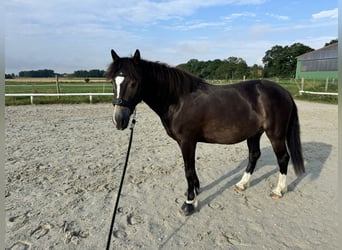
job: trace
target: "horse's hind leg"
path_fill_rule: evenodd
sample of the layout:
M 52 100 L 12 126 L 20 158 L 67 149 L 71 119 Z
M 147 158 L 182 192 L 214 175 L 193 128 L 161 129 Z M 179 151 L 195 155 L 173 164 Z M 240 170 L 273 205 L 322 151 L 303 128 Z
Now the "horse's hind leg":
M 257 161 L 259 158 L 261 154 L 260 149 L 260 138 L 263 133 L 264 132 L 259 132 L 259 133 L 247 139 L 247 143 L 249 151 L 249 160 L 248 165 L 240 181 L 235 185 L 235 189 L 237 192 L 241 192 L 245 190 L 249 185 L 249 182 L 250 178 L 254 171 Z
M 286 178 L 287 174 L 288 165 L 289 159 L 290 158 L 286 148 L 285 142 L 285 138 L 279 139 L 274 139 L 270 138 L 272 145 L 274 151 L 276 155 L 280 171 L 279 178 L 277 185 L 272 191 L 271 196 L 273 199 L 277 199 L 281 198 L 284 193 L 287 192 Z

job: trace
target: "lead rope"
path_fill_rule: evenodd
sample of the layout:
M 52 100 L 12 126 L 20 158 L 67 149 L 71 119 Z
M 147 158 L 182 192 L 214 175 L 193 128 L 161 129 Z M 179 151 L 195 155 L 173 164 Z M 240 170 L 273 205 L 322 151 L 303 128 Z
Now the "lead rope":
M 114 224 L 116 213 L 118 209 L 119 200 L 122 188 L 127 167 L 128 163 L 129 156 L 132 142 L 133 136 L 133 132 L 136 121 L 135 118 L 136 114 L 136 110 L 134 110 L 132 119 L 130 127 L 131 132 L 129 141 L 128 148 L 126 156 L 125 164 L 123 170 L 122 176 L 120 184 L 116 201 L 112 219 L 107 243 L 106 250 L 108 250 L 110 249 L 111 237 L 112 237 Z

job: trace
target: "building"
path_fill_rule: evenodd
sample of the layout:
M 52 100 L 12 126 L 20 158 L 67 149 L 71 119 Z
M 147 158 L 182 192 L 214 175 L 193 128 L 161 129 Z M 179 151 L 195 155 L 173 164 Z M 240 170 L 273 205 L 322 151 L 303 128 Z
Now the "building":
M 338 43 L 334 43 L 320 49 L 309 52 L 297 57 L 296 79 L 302 79 L 300 78 L 309 79 L 338 79 Z

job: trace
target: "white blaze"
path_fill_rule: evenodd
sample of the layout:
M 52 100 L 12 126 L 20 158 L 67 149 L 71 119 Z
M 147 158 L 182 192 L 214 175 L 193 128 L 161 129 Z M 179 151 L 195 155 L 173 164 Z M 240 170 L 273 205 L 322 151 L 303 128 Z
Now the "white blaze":
M 123 76 L 117 76 L 115 77 L 116 91 L 116 98 L 119 98 L 120 90 L 121 83 L 124 81 L 125 77 Z M 115 105 L 114 108 L 114 110 L 112 118 L 113 124 L 116 125 L 115 115 L 117 111 L 117 105 Z
M 115 77 L 116 89 L 116 94 L 117 96 L 115 97 L 119 98 L 120 90 L 120 86 L 123 81 L 124 81 L 125 77 L 121 76 L 117 76 Z

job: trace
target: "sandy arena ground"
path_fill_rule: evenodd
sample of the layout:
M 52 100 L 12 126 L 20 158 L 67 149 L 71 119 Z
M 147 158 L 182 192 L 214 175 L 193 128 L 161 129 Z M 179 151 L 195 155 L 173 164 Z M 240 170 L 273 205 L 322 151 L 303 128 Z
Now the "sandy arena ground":
M 234 192 L 234 184 L 240 180 L 246 166 L 248 152 L 246 142 L 233 145 L 198 144 L 196 158 L 197 170 L 201 183 L 202 191 L 198 198 L 197 212 L 186 218 L 178 212 L 185 198 L 186 183 L 180 151 L 175 141 L 167 136 L 157 116 L 144 104 L 139 105 L 130 159 L 115 224 L 111 247 L 115 249 L 308 249 L 338 249 L 337 214 L 338 153 L 337 146 L 337 106 L 297 101 L 301 125 L 303 149 L 307 174 L 297 179 L 290 163 L 288 174 L 288 193 L 277 202 L 268 196 L 278 180 L 278 170 L 275 157 L 267 137 L 263 135 L 261 143 L 262 154 L 248 189 L 242 193 Z M 117 131 L 111 123 L 112 104 L 81 105 L 35 105 L 6 107 L 6 177 L 5 204 L 7 225 L 6 234 L 6 249 L 105 249 L 114 205 L 122 172 L 130 131 Z

